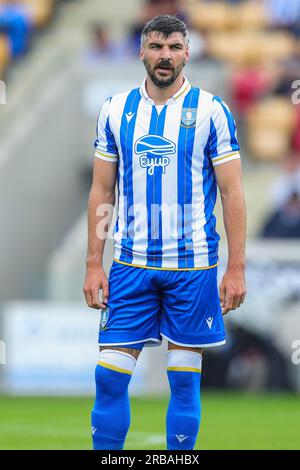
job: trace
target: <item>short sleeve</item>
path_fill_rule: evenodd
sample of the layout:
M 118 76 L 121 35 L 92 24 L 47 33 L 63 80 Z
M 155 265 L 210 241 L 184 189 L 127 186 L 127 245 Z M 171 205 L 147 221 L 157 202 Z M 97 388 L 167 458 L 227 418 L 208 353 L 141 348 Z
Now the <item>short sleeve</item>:
M 212 111 L 210 122 L 210 156 L 213 166 L 215 166 L 241 157 L 239 152 L 240 148 L 237 138 L 236 124 L 233 116 L 227 104 L 218 96 L 214 96 L 213 100 Z
M 117 162 L 118 160 L 118 150 L 113 133 L 110 126 L 110 98 L 103 104 L 98 118 L 96 130 L 97 136 L 94 146 L 96 148 L 95 157 L 102 159 L 106 161 Z

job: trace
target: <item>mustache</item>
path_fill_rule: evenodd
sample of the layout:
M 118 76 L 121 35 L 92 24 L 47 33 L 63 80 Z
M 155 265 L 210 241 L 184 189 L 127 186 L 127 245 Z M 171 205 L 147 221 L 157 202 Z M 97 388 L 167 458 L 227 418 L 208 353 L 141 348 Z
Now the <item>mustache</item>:
M 161 61 L 155 68 L 155 69 L 162 68 L 173 70 L 174 70 L 174 68 L 169 61 Z

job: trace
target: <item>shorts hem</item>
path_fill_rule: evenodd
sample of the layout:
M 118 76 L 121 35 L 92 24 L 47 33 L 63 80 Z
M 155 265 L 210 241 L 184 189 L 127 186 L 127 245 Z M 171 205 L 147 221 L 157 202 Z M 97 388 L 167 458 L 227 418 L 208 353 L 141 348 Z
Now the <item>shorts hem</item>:
M 143 339 L 134 341 L 122 342 L 112 342 L 98 343 L 99 346 L 129 346 L 133 344 L 142 343 L 147 343 L 143 346 L 148 347 L 152 347 L 161 345 L 162 341 L 162 340 L 154 338 L 146 338 L 148 339 Z
M 223 345 L 226 343 L 226 339 L 221 340 L 216 342 L 208 343 L 194 344 L 190 344 L 178 342 L 166 336 L 165 334 L 161 333 L 161 336 L 170 342 L 176 345 L 186 347 L 214 347 Z

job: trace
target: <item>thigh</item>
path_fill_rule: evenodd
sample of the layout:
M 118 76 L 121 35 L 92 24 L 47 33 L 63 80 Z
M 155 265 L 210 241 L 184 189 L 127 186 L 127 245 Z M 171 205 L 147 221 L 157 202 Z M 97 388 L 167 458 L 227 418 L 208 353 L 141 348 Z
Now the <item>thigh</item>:
M 198 352 L 198 353 L 203 354 L 203 350 L 202 348 L 190 347 L 186 347 L 177 345 L 169 341 L 168 342 L 168 350 L 185 350 L 189 351 Z
M 164 286 L 162 298 L 162 307 L 161 334 L 171 343 L 175 345 L 190 348 L 200 348 L 224 344 L 225 340 L 225 334 L 217 283 L 217 267 L 205 270 L 177 271 L 169 274 L 169 282 Z
M 147 341 L 151 339 L 155 342 L 160 340 L 159 331 L 159 324 L 160 304 L 159 293 L 153 281 L 150 270 L 121 264 L 121 263 L 114 262 L 111 269 L 108 281 L 109 283 L 109 294 L 107 310 L 105 317 L 105 321 L 101 320 L 100 324 L 99 343 L 101 346 L 110 345 L 130 348 L 130 344 L 143 341 Z
M 112 346 L 106 346 L 104 347 L 99 347 L 100 351 L 107 349 L 111 349 L 123 352 L 129 355 L 134 357 L 136 360 L 139 357 L 141 350 L 136 349 L 132 348 L 124 348 Z

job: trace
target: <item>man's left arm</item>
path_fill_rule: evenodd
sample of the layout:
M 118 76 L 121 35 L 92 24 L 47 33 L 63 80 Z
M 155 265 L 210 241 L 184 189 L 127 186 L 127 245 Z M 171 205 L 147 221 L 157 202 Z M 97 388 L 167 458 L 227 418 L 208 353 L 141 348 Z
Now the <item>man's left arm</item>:
M 220 287 L 220 294 L 221 306 L 224 314 L 239 307 L 244 301 L 246 293 L 245 270 L 245 251 L 246 229 L 246 211 L 242 186 L 241 169 L 241 162 L 239 158 L 214 167 L 218 185 L 220 192 L 223 209 L 223 217 L 225 229 L 227 237 L 228 251 L 228 259 L 227 268 L 222 280 Z

